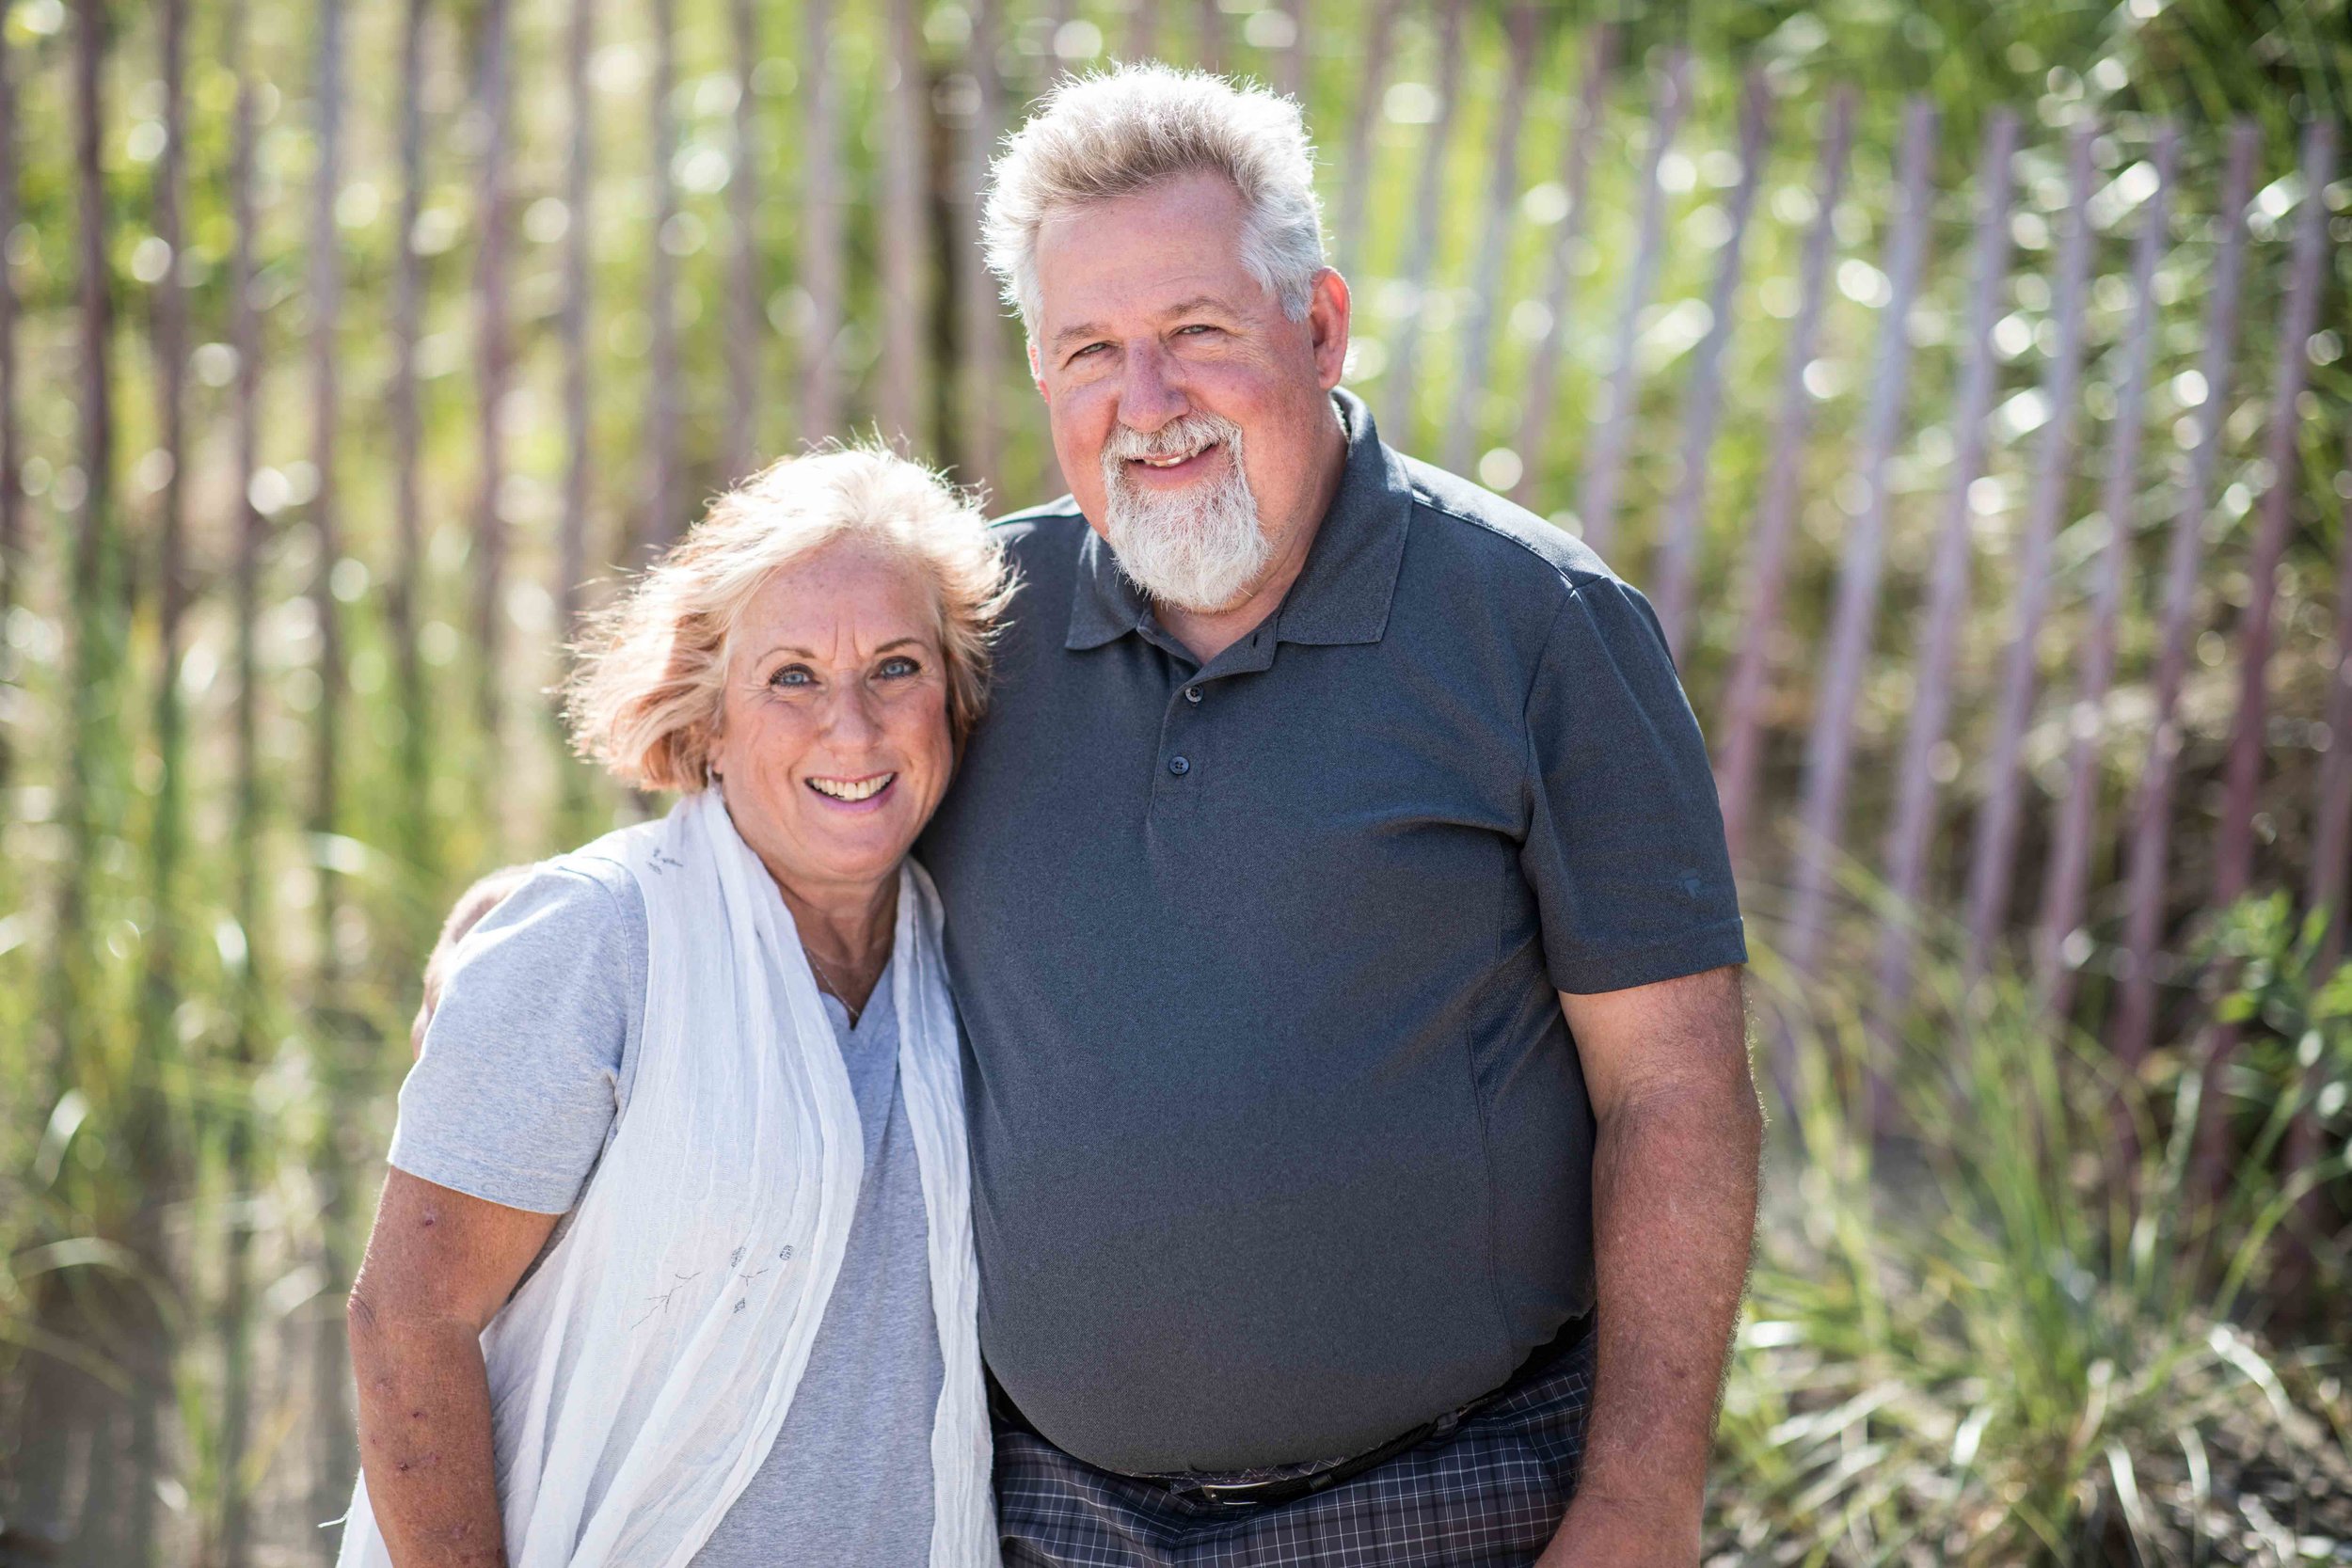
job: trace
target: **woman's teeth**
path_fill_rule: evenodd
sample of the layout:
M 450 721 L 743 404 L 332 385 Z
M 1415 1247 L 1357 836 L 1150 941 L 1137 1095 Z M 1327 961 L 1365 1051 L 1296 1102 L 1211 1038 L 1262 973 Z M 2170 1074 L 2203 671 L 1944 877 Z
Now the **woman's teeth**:
M 895 780 L 895 771 L 859 780 L 812 778 L 807 781 L 813 789 L 831 798 L 852 802 L 869 799 Z

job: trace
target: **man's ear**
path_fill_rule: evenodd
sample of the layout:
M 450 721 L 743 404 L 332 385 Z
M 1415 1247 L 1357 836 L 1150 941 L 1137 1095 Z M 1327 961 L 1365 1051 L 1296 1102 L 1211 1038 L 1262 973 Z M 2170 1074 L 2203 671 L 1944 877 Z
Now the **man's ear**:
M 1337 269 L 1326 266 L 1311 280 L 1307 320 L 1321 388 L 1327 392 L 1336 388 L 1341 381 L 1349 340 L 1352 301 L 1347 283 Z
M 1050 396 L 1042 377 L 1041 356 L 1036 343 L 1032 338 L 1026 342 L 1025 351 L 1027 363 L 1033 383 L 1041 397 L 1050 403 Z

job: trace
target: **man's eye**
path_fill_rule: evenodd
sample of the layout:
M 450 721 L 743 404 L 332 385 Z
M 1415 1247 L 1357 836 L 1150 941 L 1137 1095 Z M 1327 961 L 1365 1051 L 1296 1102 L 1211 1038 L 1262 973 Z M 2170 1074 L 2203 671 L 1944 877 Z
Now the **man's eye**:
M 1177 329 L 1177 335 L 1204 334 L 1216 331 L 1216 327 L 1207 324 L 1189 324 Z
M 1073 362 L 1095 354 L 1099 350 L 1106 348 L 1107 344 L 1101 342 L 1088 344 L 1074 351 L 1070 356 L 1070 361 Z

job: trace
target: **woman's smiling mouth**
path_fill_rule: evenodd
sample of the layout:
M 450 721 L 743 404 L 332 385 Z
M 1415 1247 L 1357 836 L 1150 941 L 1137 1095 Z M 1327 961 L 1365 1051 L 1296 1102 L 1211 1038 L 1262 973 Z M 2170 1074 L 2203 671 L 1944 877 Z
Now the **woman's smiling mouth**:
M 844 778 L 812 777 L 804 781 L 812 790 L 831 800 L 852 804 L 865 802 L 879 795 L 894 782 L 897 776 L 894 770 L 853 779 Z

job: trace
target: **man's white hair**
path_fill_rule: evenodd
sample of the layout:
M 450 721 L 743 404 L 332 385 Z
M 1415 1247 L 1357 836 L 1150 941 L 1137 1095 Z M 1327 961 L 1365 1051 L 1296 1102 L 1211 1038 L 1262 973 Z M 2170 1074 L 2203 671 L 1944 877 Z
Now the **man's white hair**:
M 1255 86 L 1238 86 L 1214 74 L 1145 61 L 1082 77 L 1064 77 L 993 162 L 981 216 L 986 261 L 1034 341 L 1041 307 L 1035 246 L 1041 224 L 1056 213 L 1138 192 L 1171 178 L 1204 172 L 1225 177 L 1241 196 L 1246 209 L 1241 259 L 1293 321 L 1306 317 L 1313 280 L 1325 263 L 1320 205 L 1312 185 L 1314 155 L 1296 103 Z

